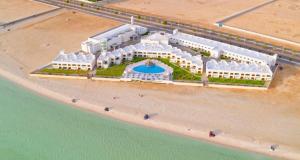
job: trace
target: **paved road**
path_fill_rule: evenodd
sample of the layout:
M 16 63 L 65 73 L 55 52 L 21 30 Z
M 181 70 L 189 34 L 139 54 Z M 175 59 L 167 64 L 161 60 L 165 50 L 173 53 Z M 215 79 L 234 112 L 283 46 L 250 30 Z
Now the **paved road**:
M 129 22 L 131 16 L 135 16 L 135 22 L 140 25 L 145 26 L 149 28 L 167 31 L 170 32 L 176 28 L 182 32 L 214 40 L 246 48 L 253 50 L 259 51 L 270 55 L 277 54 L 279 55 L 279 59 L 283 62 L 287 62 L 293 64 L 300 64 L 300 51 L 294 51 L 286 48 L 275 46 L 274 45 L 245 38 L 230 34 L 212 30 L 189 24 L 182 23 L 156 17 L 153 16 L 139 15 L 135 13 L 102 6 L 103 5 L 91 4 L 85 3 L 74 0 L 35 0 L 42 2 L 61 7 L 78 10 L 84 12 L 95 15 L 108 18 L 127 23 Z

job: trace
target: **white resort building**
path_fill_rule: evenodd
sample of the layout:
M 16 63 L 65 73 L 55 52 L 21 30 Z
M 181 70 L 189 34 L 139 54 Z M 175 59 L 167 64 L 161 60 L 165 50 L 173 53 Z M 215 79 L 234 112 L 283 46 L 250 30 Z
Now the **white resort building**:
M 275 55 L 271 56 L 266 54 L 255 51 L 224 43 L 196 36 L 178 32 L 178 30 L 174 30 L 172 35 L 170 38 L 170 43 L 178 44 L 183 46 L 210 52 L 212 57 L 217 58 L 221 56 L 223 56 L 232 60 L 249 63 L 265 64 L 270 66 L 270 67 L 275 65 L 277 59 L 277 55 Z
M 130 40 L 136 39 L 137 37 L 142 35 L 146 33 L 148 31 L 147 28 L 133 24 L 133 17 L 131 20 L 131 24 L 126 24 L 112 29 L 102 33 L 96 35 L 89 38 L 85 41 L 81 43 L 81 50 L 85 52 L 94 54 L 100 51 L 105 52 L 110 49 L 114 49 L 119 48 L 121 44 Z
M 53 60 L 51 64 L 53 68 L 58 69 L 62 69 L 79 70 L 92 70 L 95 65 L 96 61 L 95 60 L 95 55 L 94 55 L 90 53 L 87 54 L 82 52 L 76 53 L 71 53 L 67 54 L 63 52 L 65 51 L 60 51 L 60 52 L 57 57 Z
M 249 64 L 245 63 L 238 63 L 234 61 L 228 62 L 222 60 L 218 62 L 215 60 L 211 60 L 206 63 L 206 74 L 208 77 L 219 78 L 224 78 L 243 79 L 256 80 L 271 81 L 272 79 L 273 74 L 268 65 L 264 64 L 259 64 L 253 63 Z
M 193 56 L 189 53 L 181 50 L 168 44 L 170 34 L 163 32 L 155 32 L 144 38 L 143 37 L 140 43 L 115 50 L 111 52 L 105 52 L 100 55 L 97 60 L 97 67 L 102 68 L 107 68 L 111 65 L 115 64 L 119 64 L 125 60 L 131 60 L 135 56 L 139 57 L 156 58 L 169 58 L 171 62 L 178 63 L 182 67 L 189 68 L 192 73 L 202 73 L 203 68 L 203 64 L 202 59 L 200 55 L 196 56 Z
M 62 50 L 59 54 L 52 62 L 52 67 L 57 69 L 88 70 L 92 70 L 95 66 L 99 68 L 107 68 L 113 65 L 118 65 L 125 61 L 131 61 L 134 57 L 157 58 L 168 58 L 170 62 L 178 64 L 180 67 L 185 68 L 191 72 L 201 74 L 204 67 L 201 55 L 193 55 L 189 53 L 169 44 L 174 44 L 204 51 L 210 52 L 212 57 L 206 64 L 206 73 L 207 77 L 257 80 L 271 81 L 273 74 L 271 68 L 276 65 L 277 55 L 271 56 L 255 51 L 208 39 L 203 38 L 179 32 L 175 29 L 172 34 L 160 31 L 156 32 L 151 32 L 147 36 L 143 36 L 138 44 L 125 46 L 124 42 L 133 40 L 148 32 L 147 28 L 133 24 L 133 17 L 130 24 L 126 24 L 97 35 L 81 43 L 82 51 L 75 53 L 65 54 Z M 173 70 L 161 64 L 157 61 L 152 61 L 164 68 L 166 71 L 156 75 L 144 74 L 139 74 L 131 70 L 135 65 L 128 66 L 124 74 L 125 78 L 151 79 L 166 80 L 170 80 Z M 224 60 L 216 61 L 221 56 L 229 58 L 230 62 Z M 121 48 L 122 43 L 125 47 Z

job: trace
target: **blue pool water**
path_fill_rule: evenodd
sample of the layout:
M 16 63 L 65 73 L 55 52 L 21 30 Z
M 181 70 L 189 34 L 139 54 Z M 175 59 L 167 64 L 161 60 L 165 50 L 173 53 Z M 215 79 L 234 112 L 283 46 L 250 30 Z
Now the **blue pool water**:
M 140 65 L 133 68 L 133 70 L 137 72 L 146 73 L 155 73 L 153 74 L 157 73 L 161 73 L 165 71 L 166 70 L 161 67 L 156 65 L 147 66 L 149 65 Z

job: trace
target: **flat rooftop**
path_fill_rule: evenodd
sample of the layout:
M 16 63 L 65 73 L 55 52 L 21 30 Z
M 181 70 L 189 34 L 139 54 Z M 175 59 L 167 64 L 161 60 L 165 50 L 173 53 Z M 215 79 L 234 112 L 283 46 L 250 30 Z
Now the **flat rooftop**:
M 267 63 L 268 64 L 272 64 L 272 62 L 276 61 L 276 56 L 271 56 L 264 53 L 259 52 L 236 46 L 220 42 L 192 35 L 184 33 L 178 32 L 175 35 L 174 33 L 172 37 L 183 40 L 201 44 L 212 48 L 216 48 L 219 50 L 221 50 L 235 53 L 236 54 L 240 54 L 240 55 L 255 59 L 261 60 Z
M 125 25 L 121 25 L 111 29 L 104 32 L 102 32 L 98 34 L 91 37 L 90 38 L 98 40 L 100 40 L 104 38 L 109 38 L 119 35 L 119 34 L 127 32 L 132 31 L 131 26 L 133 25 L 129 24 L 123 24 Z
M 270 70 L 269 66 L 265 65 L 254 64 L 238 63 L 234 61 L 228 62 L 227 62 L 223 60 L 219 61 L 219 62 L 215 60 L 211 60 L 206 63 L 206 69 L 209 70 L 227 71 L 246 72 L 254 73 L 271 74 L 272 76 L 273 72 Z
M 63 52 L 60 52 L 58 55 L 52 62 L 58 62 L 75 63 L 92 63 L 95 59 L 95 55 L 91 54 L 86 54 L 82 52 L 76 53 L 71 53 L 67 54 Z

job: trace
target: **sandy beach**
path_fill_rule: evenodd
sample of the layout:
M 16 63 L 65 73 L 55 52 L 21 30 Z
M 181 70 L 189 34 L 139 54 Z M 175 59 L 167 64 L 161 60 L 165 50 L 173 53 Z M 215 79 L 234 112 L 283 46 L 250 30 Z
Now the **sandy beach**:
M 70 104 L 72 98 L 80 99 L 77 103 L 72 105 L 118 119 L 142 125 L 223 144 L 287 159 L 300 159 L 300 142 L 299 138 L 300 132 L 300 87 L 298 83 L 300 79 L 300 68 L 284 65 L 284 69 L 278 73 L 270 90 L 266 91 L 237 90 L 229 89 L 216 89 L 200 87 L 190 87 L 144 83 L 125 83 L 82 80 L 44 79 L 29 76 L 30 72 L 39 67 L 50 62 L 57 54 L 59 50 L 74 51 L 79 50 L 80 42 L 92 35 L 120 24 L 110 20 L 70 11 L 47 20 L 17 29 L 13 31 L 0 34 L 0 75 L 38 93 L 63 102 Z M 208 138 L 208 130 L 220 129 L 223 133 L 215 138 Z M 280 148 L 274 152 L 269 150 L 270 144 L 279 144 Z M 146 112 L 154 116 L 148 121 L 144 121 L 142 117 Z M 111 107 L 112 111 L 107 113 L 103 111 L 104 107 Z M 145 95 L 141 98 L 139 94 Z

